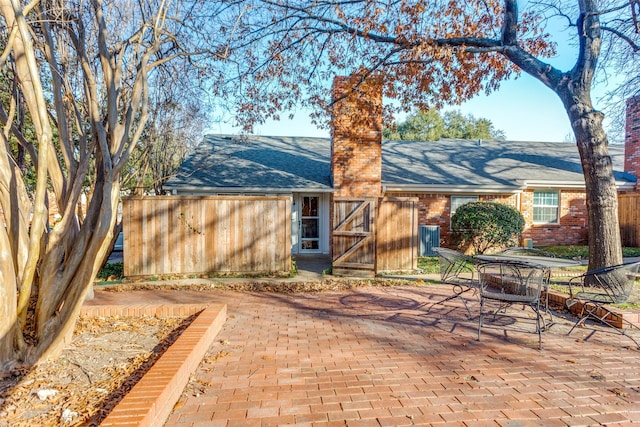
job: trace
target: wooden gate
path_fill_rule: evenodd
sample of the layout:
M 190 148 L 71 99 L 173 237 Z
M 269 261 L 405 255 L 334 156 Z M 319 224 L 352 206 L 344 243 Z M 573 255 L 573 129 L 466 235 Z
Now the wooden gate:
M 383 198 L 379 200 L 376 222 L 376 273 L 384 272 L 413 271 L 417 269 L 419 235 L 418 214 L 417 210 L 418 198 L 398 197 L 396 198 Z
M 332 236 L 333 274 L 339 276 L 349 276 L 372 277 L 376 274 L 375 218 L 377 198 L 335 197 L 333 207 L 333 231 Z

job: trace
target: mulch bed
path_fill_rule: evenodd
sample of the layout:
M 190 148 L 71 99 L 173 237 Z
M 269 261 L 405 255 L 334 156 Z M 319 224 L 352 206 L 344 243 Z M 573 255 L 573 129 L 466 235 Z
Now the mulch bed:
M 126 394 L 190 323 L 191 318 L 125 317 L 114 316 L 106 317 L 86 317 L 79 318 L 72 343 L 64 349 L 60 357 L 52 361 L 43 362 L 30 370 L 18 369 L 0 374 L 0 424 L 15 426 L 54 425 L 59 426 L 96 426 Z

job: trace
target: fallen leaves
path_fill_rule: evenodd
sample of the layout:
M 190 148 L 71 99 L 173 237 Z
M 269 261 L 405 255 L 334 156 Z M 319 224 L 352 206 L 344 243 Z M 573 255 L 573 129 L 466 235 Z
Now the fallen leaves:
M 593 370 L 589 372 L 590 377 L 595 380 L 602 381 L 606 380 L 606 378 L 602 374 L 595 370 Z
M 231 353 L 227 351 L 223 351 L 221 350 L 214 355 L 203 358 L 202 363 L 207 364 L 213 363 L 221 358 L 229 356 Z
M 208 291 L 215 289 L 239 292 L 255 292 L 292 293 L 339 291 L 370 286 L 387 287 L 400 285 L 405 286 L 423 286 L 425 285 L 412 281 L 382 278 L 356 280 L 352 279 L 347 280 L 327 278 L 329 279 L 303 282 L 299 281 L 288 281 L 284 279 L 276 279 L 260 281 L 260 279 L 254 279 L 240 280 L 229 283 L 216 282 L 184 285 L 179 283 L 169 284 L 163 283 L 162 290 L 184 289 L 186 285 L 192 291 Z M 132 290 L 157 289 L 158 285 L 150 283 L 131 283 L 105 287 L 104 291 L 117 292 Z
M 184 318 L 137 317 L 131 318 L 113 316 L 109 317 L 81 317 L 77 323 L 73 341 L 56 360 L 41 363 L 30 371 L 19 369 L 0 375 L 0 417 L 2 425 L 22 426 L 45 425 L 70 426 L 87 425 L 97 425 L 133 386 L 187 325 Z
M 620 397 L 624 397 L 625 398 L 629 397 L 629 394 L 618 388 L 611 388 L 613 389 L 608 389 L 608 391 Z

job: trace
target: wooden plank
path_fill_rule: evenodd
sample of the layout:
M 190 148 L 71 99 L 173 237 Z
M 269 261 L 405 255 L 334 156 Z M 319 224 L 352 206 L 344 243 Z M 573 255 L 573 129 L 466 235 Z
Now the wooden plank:
M 234 251 L 231 247 L 231 225 L 230 206 L 231 200 L 221 200 L 219 207 L 219 216 L 220 222 L 218 231 L 220 238 L 217 249 L 219 253 L 217 271 L 224 272 L 228 272 L 230 269 L 230 257 L 236 255 L 233 253 L 229 254 L 229 251 Z
M 413 270 L 417 268 L 418 235 L 417 218 L 417 198 L 382 198 L 379 203 L 376 221 L 377 226 L 376 243 L 376 252 L 377 272 L 384 271 L 396 271 Z
M 369 232 L 353 231 L 348 231 L 344 230 L 336 231 L 334 229 L 333 235 L 336 236 L 360 237 L 367 237 L 371 235 L 373 233 Z
M 204 257 L 202 271 L 206 273 L 216 271 L 216 245 L 218 237 L 216 230 L 218 219 L 218 210 L 216 209 L 212 200 L 207 199 L 204 204 L 205 214 L 205 224 L 204 226 L 206 230 L 204 246 L 203 253 L 204 251 Z
M 161 196 L 127 198 L 123 205 L 123 227 L 128 228 L 125 237 L 128 254 L 125 270 L 129 276 L 146 275 L 200 273 L 215 272 L 252 272 L 283 271 L 289 271 L 291 251 L 290 197 L 229 197 L 217 196 L 203 197 Z
M 370 198 L 335 198 L 334 203 L 334 227 L 333 234 L 334 274 L 358 269 L 375 270 L 376 255 L 375 246 L 375 212 L 376 199 Z
M 622 245 L 636 247 L 640 244 L 640 220 L 639 216 L 640 202 L 640 195 L 634 194 L 619 195 L 619 219 L 621 235 Z
M 154 251 L 155 245 L 155 227 L 156 221 L 152 221 L 153 217 L 152 204 L 145 201 L 141 201 L 143 212 L 142 248 L 143 246 L 142 255 L 142 274 L 148 275 L 152 275 L 156 274 L 154 259 L 155 255 Z
M 334 231 L 340 231 L 344 229 L 350 221 L 351 221 L 359 215 L 364 213 L 365 209 L 372 207 L 374 199 L 369 199 L 366 198 L 357 200 L 355 199 L 347 201 L 349 202 L 357 202 L 357 208 L 353 210 L 334 227 Z M 337 203 L 343 202 L 346 200 L 340 198 L 334 202 Z M 371 215 L 371 213 L 368 214 Z
M 288 198 L 281 201 L 279 209 L 282 214 L 281 225 L 280 223 L 276 230 L 283 230 L 283 231 L 278 240 L 285 243 L 281 249 L 281 255 L 284 263 L 283 270 L 287 272 L 291 272 L 291 251 L 292 247 L 291 236 L 291 214 L 292 216 L 291 207 L 292 199 Z
M 158 266 L 158 270 L 163 271 L 171 271 L 171 259 L 169 249 L 169 240 L 167 237 L 167 230 L 169 230 L 169 200 L 158 200 L 156 203 L 156 220 L 159 224 L 160 230 L 164 230 L 163 237 L 156 248 L 160 252 L 161 262 Z
M 364 265 L 360 263 L 356 263 L 344 262 L 345 263 L 340 263 L 339 267 L 346 268 L 350 268 L 368 270 L 373 270 L 375 266 L 371 265 Z
M 370 278 L 375 277 L 375 269 L 373 268 L 369 269 L 349 267 L 350 268 L 342 268 L 339 266 L 334 266 L 332 270 L 333 270 L 333 275 L 338 276 L 349 276 L 366 278 Z
M 123 243 L 123 251 L 124 273 L 127 276 L 135 276 L 140 274 L 141 264 L 141 253 L 140 240 L 142 235 L 141 230 L 140 204 L 136 201 L 127 199 L 123 199 L 123 232 L 124 236 Z
M 184 262 L 183 264 L 184 255 L 182 237 L 184 229 L 184 222 L 181 215 L 182 209 L 182 204 L 180 199 L 167 200 L 166 216 L 167 236 L 167 241 L 168 271 L 184 272 Z M 162 201 L 156 202 L 160 205 Z
M 359 250 L 363 250 L 367 248 L 366 247 L 367 239 L 362 239 L 364 240 L 359 240 L 348 249 L 338 256 L 338 258 L 334 260 L 334 264 L 339 264 L 343 265 L 345 264 L 344 260 L 347 259 L 354 254 Z

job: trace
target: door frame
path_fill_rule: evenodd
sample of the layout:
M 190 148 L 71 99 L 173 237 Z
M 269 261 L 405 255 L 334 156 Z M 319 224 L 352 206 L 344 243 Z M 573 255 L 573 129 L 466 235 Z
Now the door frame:
M 291 227 L 291 237 L 292 241 L 291 249 L 293 254 L 311 254 L 316 253 L 329 254 L 329 197 L 327 193 L 310 193 L 292 193 L 293 202 L 292 204 Z M 318 219 L 319 249 L 302 249 L 300 244 L 301 240 L 302 197 L 318 197 Z

